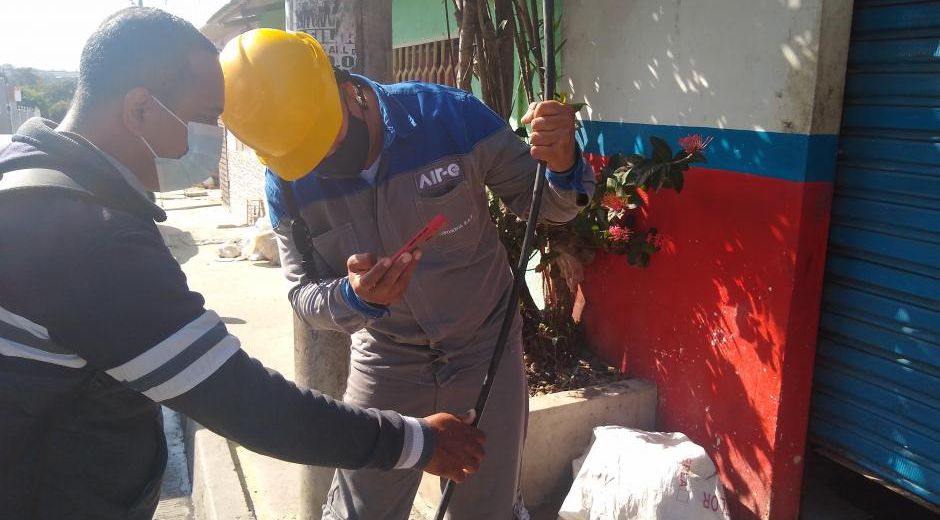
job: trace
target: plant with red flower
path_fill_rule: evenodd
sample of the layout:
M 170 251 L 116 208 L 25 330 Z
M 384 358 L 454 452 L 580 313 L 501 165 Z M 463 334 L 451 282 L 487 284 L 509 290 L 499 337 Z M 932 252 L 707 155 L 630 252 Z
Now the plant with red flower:
M 698 134 L 693 134 L 679 139 L 679 145 L 685 152 L 685 153 L 690 155 L 702 153 L 712 141 L 712 137 L 708 137 L 703 140 L 702 136 Z
M 617 242 L 625 242 L 629 241 L 632 233 L 628 228 L 621 225 L 611 225 L 608 229 L 608 235 L 611 240 Z
M 621 197 L 613 193 L 607 193 L 602 197 L 600 205 L 615 212 L 620 212 L 627 208 L 627 202 Z

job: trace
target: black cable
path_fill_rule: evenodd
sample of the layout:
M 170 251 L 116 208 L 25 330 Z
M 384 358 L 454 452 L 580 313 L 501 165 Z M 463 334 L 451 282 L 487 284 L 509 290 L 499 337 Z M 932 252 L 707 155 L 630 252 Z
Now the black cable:
M 519 295 L 525 276 L 529 255 L 532 250 L 545 181 L 546 163 L 541 160 L 538 165 L 534 188 L 521 253 L 513 274 L 512 288 L 505 315 L 496 344 L 475 408 L 475 417 L 472 424 L 475 428 L 480 424 L 506 345 L 513 321 L 519 313 Z M 543 55 L 545 66 L 545 86 L 542 99 L 546 101 L 554 99 L 555 74 L 553 22 L 554 18 L 554 0 L 543 0 L 544 26 L 545 31 Z M 447 480 L 441 500 L 435 516 L 435 520 L 443 520 L 456 486 L 455 481 Z

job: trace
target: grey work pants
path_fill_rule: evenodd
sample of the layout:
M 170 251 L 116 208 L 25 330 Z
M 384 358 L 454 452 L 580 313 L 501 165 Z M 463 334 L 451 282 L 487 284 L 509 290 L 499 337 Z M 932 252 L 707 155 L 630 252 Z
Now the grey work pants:
M 528 394 L 522 362 L 521 336 L 517 331 L 504 354 L 481 425 L 487 436 L 486 455 L 479 471 L 457 487 L 448 510 L 449 520 L 512 520 L 519 477 L 528 403 Z M 445 382 L 438 382 L 434 366 L 420 360 L 425 356 L 415 356 L 412 363 L 402 362 L 376 370 L 357 366 L 354 353 L 344 401 L 365 407 L 395 410 L 406 415 L 422 417 L 439 412 L 462 414 L 474 407 L 489 362 L 487 358 L 460 371 Z M 323 512 L 323 520 L 407 520 L 422 476 L 421 472 L 413 470 L 337 470 Z M 397 361 L 405 361 L 396 355 Z

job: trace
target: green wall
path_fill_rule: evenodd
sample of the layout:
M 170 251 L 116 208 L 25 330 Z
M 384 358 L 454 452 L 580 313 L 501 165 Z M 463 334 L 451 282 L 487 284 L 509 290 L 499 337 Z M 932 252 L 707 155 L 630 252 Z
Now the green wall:
M 447 38 L 446 24 L 444 17 L 444 0 L 392 0 L 392 19 L 393 29 L 392 33 L 393 47 L 398 47 L 418 44 Z M 448 8 L 452 37 L 457 37 L 457 24 L 453 17 L 453 5 L 452 0 L 446 0 Z
M 456 21 L 453 16 L 453 0 L 392 0 L 392 33 L 393 47 L 409 46 L 448 38 L 444 16 L 444 2 L 446 2 L 450 23 L 451 37 L 456 38 L 458 34 Z M 524 91 L 519 83 L 518 70 L 518 57 L 514 52 L 514 66 L 516 70 L 514 84 L 517 91 L 513 114 L 510 120 L 511 126 L 516 127 L 518 119 L 524 114 L 527 108 Z M 562 20 L 563 1 L 555 0 L 555 16 L 558 21 Z M 556 26 L 555 35 L 556 47 L 562 44 L 560 26 Z M 480 95 L 479 82 L 474 77 L 472 89 L 475 95 Z M 556 66 L 558 70 L 558 77 L 561 77 L 561 52 L 556 57 Z M 541 0 L 536 4 L 541 14 Z
M 285 10 L 282 4 L 260 14 L 259 19 L 259 26 L 264 28 L 285 29 L 286 25 L 285 16 Z

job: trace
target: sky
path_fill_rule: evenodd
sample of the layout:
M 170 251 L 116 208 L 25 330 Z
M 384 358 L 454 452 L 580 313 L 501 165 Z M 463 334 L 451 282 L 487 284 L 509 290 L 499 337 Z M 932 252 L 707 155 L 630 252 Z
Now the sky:
M 87 39 L 105 17 L 120 9 L 137 4 L 137 0 L 0 0 L 0 64 L 8 63 L 18 67 L 28 67 L 50 70 L 77 70 L 82 47 Z M 189 21 L 198 28 L 228 0 L 143 0 L 143 5 L 164 9 Z

